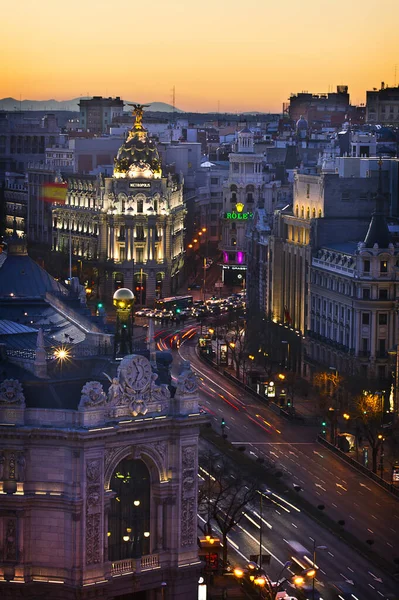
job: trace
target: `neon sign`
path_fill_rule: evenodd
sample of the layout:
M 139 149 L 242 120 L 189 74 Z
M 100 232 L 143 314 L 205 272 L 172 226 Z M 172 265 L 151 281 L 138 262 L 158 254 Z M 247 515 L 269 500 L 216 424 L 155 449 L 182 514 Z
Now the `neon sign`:
M 245 220 L 252 219 L 253 217 L 253 213 L 251 212 L 238 212 L 232 211 L 234 212 L 226 212 L 224 216 L 226 218 L 224 219 L 233 220 Z

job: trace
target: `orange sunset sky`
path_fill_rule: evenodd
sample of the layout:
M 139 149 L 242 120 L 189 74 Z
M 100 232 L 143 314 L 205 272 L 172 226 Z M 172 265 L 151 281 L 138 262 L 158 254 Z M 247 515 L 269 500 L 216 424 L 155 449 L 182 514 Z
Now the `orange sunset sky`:
M 397 64 L 396 86 L 399 82 L 399 43 L 398 38 L 399 0 L 389 0 L 379 3 L 374 0 L 241 0 L 180 0 L 115 3 L 103 0 L 21 0 L 3 5 L 0 41 L 0 96 L 35 100 L 53 98 L 63 100 L 83 95 L 120 95 L 123 99 L 141 102 L 159 101 L 171 103 L 171 89 L 176 86 L 176 107 L 186 110 L 230 112 L 250 110 L 278 112 L 291 93 L 300 91 L 327 92 L 339 84 L 348 84 L 353 104 L 365 102 L 365 90 L 380 86 L 381 81 L 394 85 Z

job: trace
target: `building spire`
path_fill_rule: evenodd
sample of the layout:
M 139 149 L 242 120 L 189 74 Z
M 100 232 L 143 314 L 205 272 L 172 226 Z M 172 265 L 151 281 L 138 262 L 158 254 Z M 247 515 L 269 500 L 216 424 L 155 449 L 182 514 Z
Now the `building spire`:
M 388 248 L 392 242 L 392 238 L 388 226 L 385 213 L 385 199 L 382 190 L 382 168 L 383 162 L 381 157 L 378 162 L 379 168 L 378 181 L 378 185 L 375 208 L 373 212 L 368 230 L 364 242 L 366 247 L 371 248 L 376 244 L 377 244 L 379 248 Z

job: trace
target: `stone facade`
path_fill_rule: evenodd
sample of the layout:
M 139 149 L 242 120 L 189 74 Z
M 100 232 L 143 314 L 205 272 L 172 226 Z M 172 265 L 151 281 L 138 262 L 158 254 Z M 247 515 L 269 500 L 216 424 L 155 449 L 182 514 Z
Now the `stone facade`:
M 134 355 L 123 358 L 106 394 L 100 382 L 87 382 L 83 388 L 78 410 L 26 408 L 23 388 L 17 380 L 6 380 L 0 388 L 0 498 L 0 596 L 13 599 L 17 582 L 20 598 L 32 598 L 45 593 L 53 599 L 85 598 L 98 597 L 112 599 L 136 592 L 146 592 L 139 598 L 179 600 L 196 597 L 199 566 L 197 547 L 197 456 L 199 425 L 203 420 L 198 411 L 197 380 L 189 365 L 184 365 L 174 399 L 165 384 L 157 384 L 148 359 Z M 137 556 L 129 552 L 129 527 L 118 540 L 112 519 L 118 509 L 117 492 L 113 487 L 125 460 L 141 465 L 148 474 L 149 503 L 146 509 L 149 520 L 145 543 Z M 115 560 L 109 558 L 110 542 L 122 558 Z M 164 581 L 164 596 L 161 590 Z

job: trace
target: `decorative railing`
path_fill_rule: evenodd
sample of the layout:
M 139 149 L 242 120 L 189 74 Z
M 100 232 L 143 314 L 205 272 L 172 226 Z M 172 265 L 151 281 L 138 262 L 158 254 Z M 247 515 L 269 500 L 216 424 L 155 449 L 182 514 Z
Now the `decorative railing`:
M 141 566 L 142 570 L 146 570 L 159 567 L 159 555 L 157 554 L 153 554 L 151 555 L 143 556 L 141 559 Z
M 123 560 L 112 562 L 111 569 L 111 576 L 120 575 L 130 572 L 136 572 L 136 560 L 132 559 L 127 559 Z
M 131 573 L 136 573 L 140 571 L 145 571 L 157 568 L 159 568 L 159 554 L 145 555 L 138 559 L 125 559 L 113 562 L 112 561 L 111 568 L 111 575 L 116 576 Z

